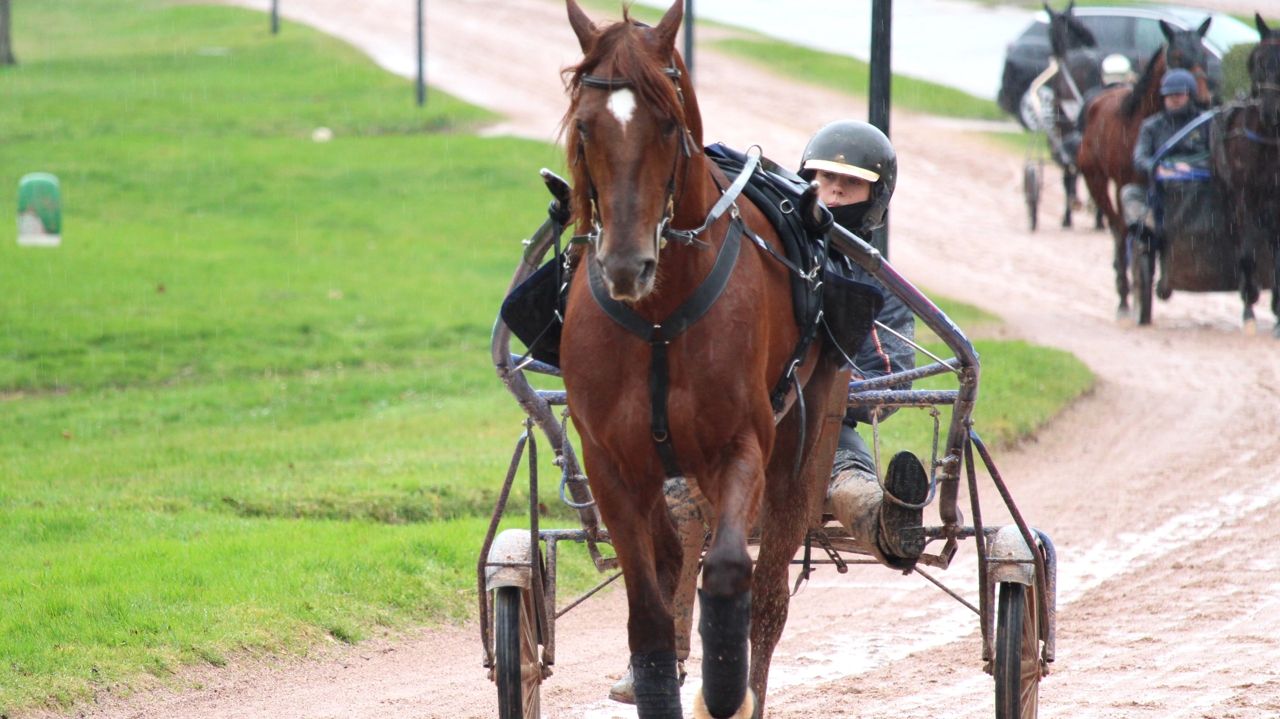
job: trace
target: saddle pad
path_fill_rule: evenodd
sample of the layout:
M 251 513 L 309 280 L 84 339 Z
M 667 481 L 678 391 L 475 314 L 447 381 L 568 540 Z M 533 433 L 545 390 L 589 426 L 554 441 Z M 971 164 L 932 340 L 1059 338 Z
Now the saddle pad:
M 536 360 L 558 367 L 562 322 L 557 313 L 562 298 L 557 283 L 556 263 L 561 258 L 553 258 L 545 263 L 524 281 L 510 292 L 501 304 L 500 313 L 502 320 L 529 350 L 529 354 Z M 564 273 L 563 282 L 567 288 L 571 273 Z

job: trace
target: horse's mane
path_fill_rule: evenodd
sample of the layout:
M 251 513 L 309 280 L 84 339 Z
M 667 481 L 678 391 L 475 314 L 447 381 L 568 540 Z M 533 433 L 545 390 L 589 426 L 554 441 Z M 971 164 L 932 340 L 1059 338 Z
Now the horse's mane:
M 1157 81 L 1156 76 L 1157 72 L 1156 65 L 1160 64 L 1163 71 L 1163 62 L 1164 48 L 1162 47 L 1154 53 L 1147 63 L 1142 74 L 1136 83 L 1131 93 L 1124 100 L 1121 106 L 1121 112 L 1125 117 L 1132 118 L 1138 111 L 1146 95 L 1152 91 L 1153 86 Z
M 681 127 L 687 126 L 684 108 L 675 83 L 665 72 L 666 67 L 656 62 L 644 41 L 645 25 L 631 19 L 624 6 L 623 19 L 604 28 L 580 63 L 562 70 L 571 98 L 570 105 L 560 124 L 560 133 L 565 139 L 573 187 L 571 203 L 574 214 L 581 224 L 589 215 L 590 196 L 582 163 L 581 135 L 570 126 L 580 104 L 583 75 L 592 75 L 626 81 L 639 100 L 664 119 L 675 121 Z

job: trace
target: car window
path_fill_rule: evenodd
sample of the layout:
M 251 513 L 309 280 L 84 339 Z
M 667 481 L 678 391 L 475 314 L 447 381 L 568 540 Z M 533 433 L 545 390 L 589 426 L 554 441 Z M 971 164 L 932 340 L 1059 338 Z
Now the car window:
M 1038 41 L 1048 42 L 1048 23 L 1036 21 L 1030 24 L 1015 42 L 1020 43 L 1033 40 Z
M 1131 48 L 1133 44 L 1133 19 L 1128 17 L 1086 16 L 1077 17 L 1093 34 L 1100 49 L 1106 50 Z
M 1206 42 L 1221 55 L 1237 44 L 1258 42 L 1259 38 L 1258 34 L 1252 26 L 1224 13 L 1207 13 L 1203 10 L 1191 8 L 1171 6 L 1163 10 L 1181 19 L 1186 27 L 1198 27 L 1206 17 L 1212 16 L 1213 20 L 1205 37 Z
M 1247 43 L 1258 43 L 1259 35 L 1255 29 L 1228 15 L 1216 14 L 1204 39 L 1223 52 L 1238 44 Z
M 1140 58 L 1147 58 L 1152 55 L 1166 43 L 1166 39 L 1160 27 L 1158 19 L 1138 18 L 1135 22 L 1135 40 L 1134 44 Z

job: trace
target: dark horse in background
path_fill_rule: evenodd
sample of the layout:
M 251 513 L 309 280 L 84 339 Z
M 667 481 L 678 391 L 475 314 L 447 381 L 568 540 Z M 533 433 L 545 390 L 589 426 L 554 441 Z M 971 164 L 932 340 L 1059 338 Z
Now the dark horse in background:
M 1167 40 L 1166 45 L 1154 54 L 1133 87 L 1119 86 L 1102 90 L 1086 106 L 1082 141 L 1077 158 L 1077 166 L 1084 177 L 1091 196 L 1106 217 L 1114 242 L 1114 266 L 1119 300 L 1117 314 L 1129 314 L 1129 283 L 1124 221 L 1120 211 L 1119 195 L 1123 185 L 1137 181 L 1132 158 L 1141 125 L 1146 118 L 1162 109 L 1162 99 L 1159 90 L 1166 68 L 1183 68 L 1193 73 L 1197 80 L 1197 102 L 1204 108 L 1212 103 L 1206 68 L 1205 52 L 1201 40 L 1211 24 L 1208 18 L 1197 29 L 1182 31 L 1160 20 L 1160 26 Z
M 1269 28 L 1259 13 L 1254 17 L 1261 39 L 1247 60 L 1251 83 L 1251 97 L 1247 102 L 1225 106 L 1214 119 L 1211 131 L 1213 171 L 1227 198 L 1230 221 L 1229 231 L 1235 237 L 1239 255 L 1242 298 L 1245 304 L 1244 318 L 1247 329 L 1251 329 L 1254 318 L 1252 306 L 1260 296 L 1255 273 L 1270 254 L 1272 295 L 1271 308 L 1278 321 L 1272 334 L 1280 340 L 1280 186 L 1280 29 Z
M 682 716 L 676 665 L 673 602 L 685 553 L 663 496 L 666 478 L 681 475 L 705 497 L 702 515 L 712 531 L 701 574 L 702 704 L 716 718 L 762 711 L 771 654 L 781 634 L 788 608 L 787 568 L 821 506 L 847 390 L 848 374 L 814 344 L 795 369 L 804 405 L 791 392 L 778 408 L 770 395 L 790 366 L 800 335 L 793 312 L 788 269 L 741 235 L 744 227 L 782 254 L 777 234 L 760 211 L 744 197 L 719 219 L 711 212 L 728 180 L 703 152 L 701 119 L 692 82 L 673 44 L 682 19 L 683 0 L 676 0 L 654 28 L 629 19 L 598 28 L 573 0 L 567 0 L 569 20 L 585 57 L 565 72 L 572 101 L 563 122 L 574 193 L 572 203 L 579 232 L 589 237 L 570 287 L 561 345 L 562 373 L 589 480 L 624 575 L 628 606 L 627 628 L 638 713 L 644 719 L 674 719 Z M 724 281 L 718 298 L 691 318 L 685 311 L 718 276 Z M 748 552 L 748 537 L 757 525 L 762 536 L 755 567 Z M 696 228 L 711 224 L 684 241 L 669 240 L 674 229 Z M 728 278 L 716 267 L 728 256 Z
M 1075 0 L 1071 1 L 1062 13 L 1055 12 L 1045 1 L 1044 8 L 1049 16 L 1049 34 L 1052 57 L 1060 69 L 1048 83 L 1054 94 L 1053 124 L 1049 131 L 1054 160 L 1062 168 L 1064 190 L 1066 198 L 1062 227 L 1067 228 L 1073 226 L 1072 213 L 1080 204 L 1078 197 L 1078 171 L 1076 158 L 1080 142 L 1078 120 L 1090 91 L 1101 86 L 1101 54 L 1096 50 L 1097 42 L 1091 31 L 1073 15 Z M 1098 228 L 1102 227 L 1099 214 Z

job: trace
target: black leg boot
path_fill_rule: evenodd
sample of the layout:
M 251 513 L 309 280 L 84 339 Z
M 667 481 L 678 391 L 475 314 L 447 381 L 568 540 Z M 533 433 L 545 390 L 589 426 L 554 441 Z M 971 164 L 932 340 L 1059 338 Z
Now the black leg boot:
M 680 698 L 676 656 L 674 650 L 648 653 L 632 653 L 630 667 L 634 677 L 634 693 L 638 716 L 642 719 L 683 719 Z

